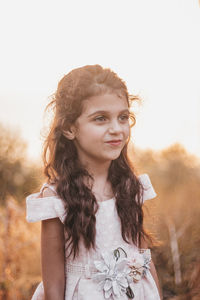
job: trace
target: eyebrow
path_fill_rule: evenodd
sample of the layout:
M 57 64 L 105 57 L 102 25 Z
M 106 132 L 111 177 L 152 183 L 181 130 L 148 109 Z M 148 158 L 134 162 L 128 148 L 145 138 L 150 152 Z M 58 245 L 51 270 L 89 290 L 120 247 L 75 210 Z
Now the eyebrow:
M 109 114 L 109 111 L 101 110 L 97 111 L 95 111 L 95 112 L 87 116 L 89 118 L 97 114 Z M 125 109 L 121 111 L 120 110 L 119 114 L 124 113 L 130 113 L 128 109 Z

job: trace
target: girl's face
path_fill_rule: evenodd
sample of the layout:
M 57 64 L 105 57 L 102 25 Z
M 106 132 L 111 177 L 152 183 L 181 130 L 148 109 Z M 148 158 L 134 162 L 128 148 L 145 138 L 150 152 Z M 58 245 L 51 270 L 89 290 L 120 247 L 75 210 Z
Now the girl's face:
M 121 151 L 126 143 L 130 133 L 129 116 L 129 110 L 127 100 L 124 96 L 120 97 L 113 93 L 114 94 L 106 94 L 92 97 L 86 100 L 84 100 L 82 113 L 75 123 L 71 130 L 74 134 L 73 140 L 78 152 L 79 158 L 81 162 L 92 162 L 90 161 L 99 162 L 108 162 L 114 160 L 119 157 Z

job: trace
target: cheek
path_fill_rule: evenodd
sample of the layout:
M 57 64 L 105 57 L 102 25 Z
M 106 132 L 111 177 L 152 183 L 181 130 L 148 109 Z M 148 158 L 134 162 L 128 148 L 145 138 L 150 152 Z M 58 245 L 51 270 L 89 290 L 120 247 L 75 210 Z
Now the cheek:
M 105 132 L 106 130 L 107 129 L 103 127 L 105 126 L 88 126 L 85 128 L 85 132 L 86 136 L 89 135 L 94 138 L 97 137 L 95 138 L 101 137 Z
M 124 130 L 124 132 L 127 138 L 128 138 L 131 132 L 130 127 L 131 126 L 127 125 Z
M 96 141 L 96 142 L 101 140 L 102 139 L 104 134 L 105 134 L 105 130 L 101 127 L 97 127 L 87 126 L 84 128 L 84 131 L 82 131 L 81 138 L 86 144 L 88 140 L 89 141 Z

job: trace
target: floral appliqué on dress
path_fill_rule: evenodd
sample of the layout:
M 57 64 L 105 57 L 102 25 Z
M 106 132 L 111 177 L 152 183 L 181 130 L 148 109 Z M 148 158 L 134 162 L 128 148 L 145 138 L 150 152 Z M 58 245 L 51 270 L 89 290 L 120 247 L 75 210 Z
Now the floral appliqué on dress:
M 145 276 L 150 267 L 151 256 L 150 249 L 139 249 L 139 253 L 134 253 L 134 256 L 129 260 L 125 251 L 120 247 L 111 252 L 105 252 L 101 254 L 102 259 L 98 261 L 94 261 L 94 264 L 97 270 L 97 273 L 93 275 L 93 279 L 99 284 L 99 288 L 104 291 L 105 299 L 109 299 L 112 295 L 114 299 L 116 299 L 126 293 L 129 299 L 134 299 L 134 294 L 133 290 L 130 286 L 131 283 L 136 283 L 141 280 L 143 276 Z

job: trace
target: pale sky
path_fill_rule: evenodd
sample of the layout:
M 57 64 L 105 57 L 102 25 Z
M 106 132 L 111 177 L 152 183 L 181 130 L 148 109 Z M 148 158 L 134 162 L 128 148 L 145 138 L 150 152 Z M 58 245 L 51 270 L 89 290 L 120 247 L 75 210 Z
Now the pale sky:
M 93 0 L 47 1 L 37 0 L 31 1 L 27 0 L 9 1 L 1 1 L 0 8 L 1 45 L 0 50 L 0 122 L 18 129 L 28 144 L 28 154 L 33 159 L 39 157 L 41 150 L 40 130 L 42 129 L 42 118 L 44 109 L 49 97 L 55 90 L 59 80 L 72 69 L 88 64 L 100 64 L 113 70 L 126 81 L 130 93 L 140 94 L 144 102 L 137 111 L 137 123 L 133 130 L 133 140 L 136 146 L 143 148 L 162 149 L 178 141 L 190 152 L 200 156 L 200 47 L 200 6 L 198 0 L 105 0 L 97 1 Z

